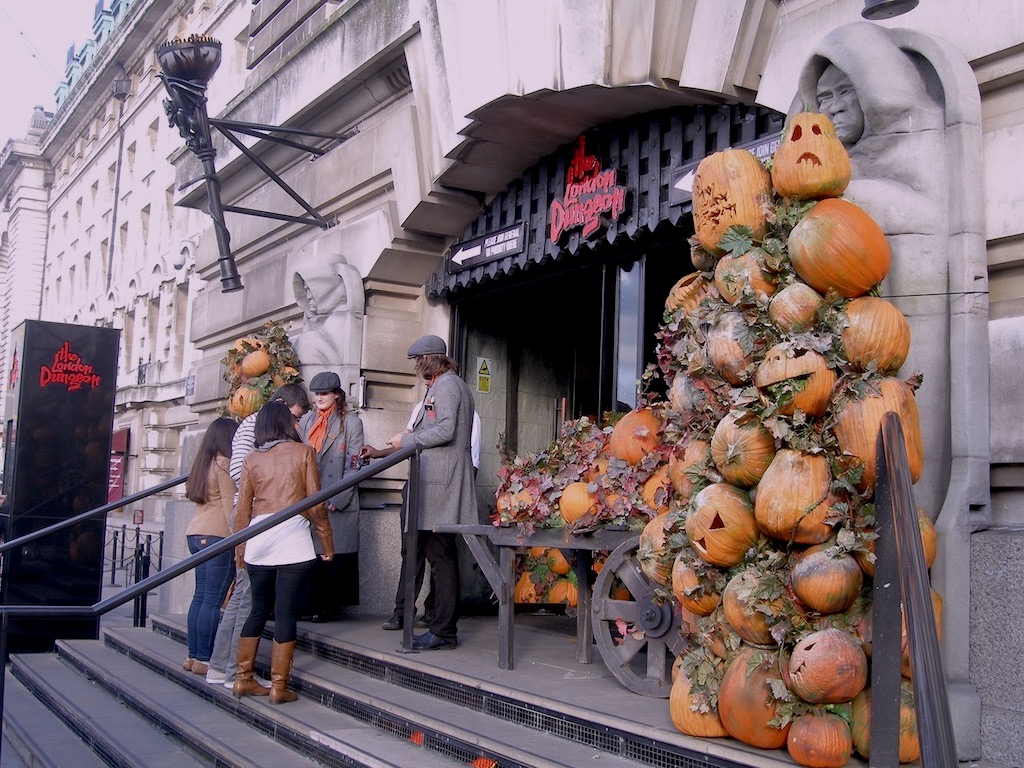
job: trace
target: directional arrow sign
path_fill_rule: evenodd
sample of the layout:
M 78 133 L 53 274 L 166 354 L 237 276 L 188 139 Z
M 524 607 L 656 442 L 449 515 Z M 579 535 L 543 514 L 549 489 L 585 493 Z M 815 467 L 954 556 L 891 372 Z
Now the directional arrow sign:
M 504 257 L 521 253 L 526 247 L 525 235 L 526 231 L 525 223 L 520 223 L 481 237 L 455 244 L 448 255 L 448 271 L 453 272 Z

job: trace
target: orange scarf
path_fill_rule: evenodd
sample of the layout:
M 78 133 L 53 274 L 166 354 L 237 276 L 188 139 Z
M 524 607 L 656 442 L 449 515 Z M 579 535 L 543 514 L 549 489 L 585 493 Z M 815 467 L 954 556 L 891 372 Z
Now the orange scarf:
M 329 419 L 335 410 L 335 406 L 332 406 L 326 410 L 319 411 L 315 422 L 310 430 L 308 437 L 308 442 L 318 454 L 322 447 L 327 433 L 327 427 Z

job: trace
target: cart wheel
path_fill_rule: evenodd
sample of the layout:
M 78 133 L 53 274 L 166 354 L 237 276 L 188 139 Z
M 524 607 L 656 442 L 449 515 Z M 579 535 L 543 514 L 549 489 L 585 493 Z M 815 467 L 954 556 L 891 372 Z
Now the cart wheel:
M 672 687 L 671 670 L 676 657 L 684 648 L 685 642 L 680 632 L 681 618 L 671 602 L 659 602 L 654 599 L 658 584 L 647 579 L 636 557 L 639 535 L 628 539 L 610 553 L 594 584 L 592 602 L 592 623 L 594 635 L 605 664 L 619 682 L 634 692 L 645 696 L 668 698 Z M 633 600 L 620 600 L 612 597 L 616 576 L 631 593 Z M 629 631 L 624 638 L 618 630 L 617 619 L 629 624 Z

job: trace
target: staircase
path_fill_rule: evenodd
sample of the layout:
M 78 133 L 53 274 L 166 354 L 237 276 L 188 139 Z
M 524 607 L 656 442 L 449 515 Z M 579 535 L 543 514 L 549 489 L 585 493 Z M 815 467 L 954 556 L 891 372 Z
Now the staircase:
M 301 694 L 295 703 L 272 707 L 263 696 L 235 699 L 228 690 L 180 668 L 185 655 L 185 616 L 152 617 L 150 628 L 106 627 L 100 640 L 60 641 L 54 654 L 13 654 L 6 678 L 3 765 L 87 768 L 94 766 L 268 768 L 315 766 L 365 766 L 369 768 L 507 768 L 522 766 L 533 768 L 696 768 L 700 766 L 793 766 L 785 751 L 764 752 L 727 739 L 699 740 L 681 735 L 671 724 L 667 700 L 639 696 L 620 686 L 596 653 L 594 665 L 575 662 L 575 622 L 560 616 L 519 616 L 516 623 L 516 670 L 501 671 L 496 667 L 497 629 L 494 617 L 468 617 L 460 621 L 460 647 L 454 651 L 400 652 L 400 633 L 381 631 L 378 619 L 359 617 L 328 624 L 301 623 L 291 683 Z M 257 663 L 265 675 L 269 668 L 270 640 L 262 641 Z

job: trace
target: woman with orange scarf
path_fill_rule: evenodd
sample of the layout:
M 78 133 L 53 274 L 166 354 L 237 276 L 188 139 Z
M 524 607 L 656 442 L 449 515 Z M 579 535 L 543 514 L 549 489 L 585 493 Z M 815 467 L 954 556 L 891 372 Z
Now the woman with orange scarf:
M 310 445 L 316 453 L 322 488 L 336 483 L 359 468 L 359 454 L 363 441 L 363 425 L 358 416 L 349 412 L 339 376 L 333 372 L 320 372 L 311 379 L 310 387 L 316 407 L 302 417 L 298 429 L 303 441 Z M 359 603 L 359 575 L 358 554 L 359 532 L 359 498 L 357 488 L 352 488 L 330 497 L 326 503 L 332 529 L 335 557 L 329 562 L 318 560 L 315 567 L 309 599 L 305 613 L 316 623 L 338 619 L 342 609 Z

